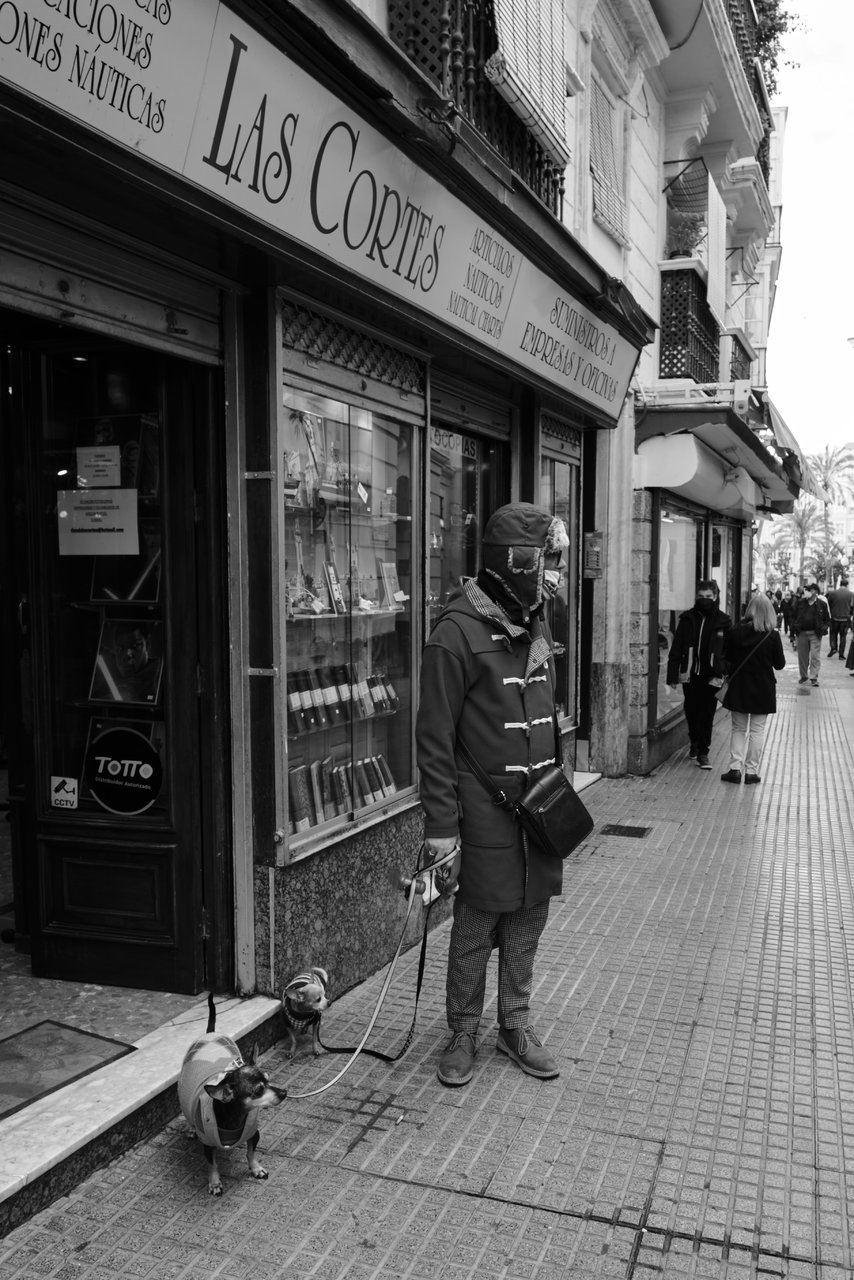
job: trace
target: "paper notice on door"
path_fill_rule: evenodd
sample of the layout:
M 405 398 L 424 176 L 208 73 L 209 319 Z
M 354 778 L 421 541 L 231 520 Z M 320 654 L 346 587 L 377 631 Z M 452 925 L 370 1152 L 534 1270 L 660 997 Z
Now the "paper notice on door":
M 105 445 L 101 446 L 79 446 L 76 451 L 77 455 L 77 486 L 81 489 L 89 489 L 99 487 L 118 487 L 121 482 L 121 448 L 117 445 Z
M 137 489 L 103 489 L 58 491 L 57 498 L 59 556 L 87 555 L 104 556 L 138 555 Z

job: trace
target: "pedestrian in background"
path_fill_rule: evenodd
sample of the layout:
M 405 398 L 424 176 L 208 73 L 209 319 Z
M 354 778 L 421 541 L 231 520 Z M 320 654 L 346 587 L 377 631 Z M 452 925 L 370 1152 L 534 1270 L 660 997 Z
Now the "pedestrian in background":
M 731 626 L 731 618 L 718 608 L 719 590 L 714 580 L 702 580 L 698 586 L 694 606 L 680 615 L 669 653 L 667 671 L 667 683 L 674 692 L 681 683 L 684 697 L 684 710 L 689 732 L 689 758 L 695 759 L 700 769 L 711 769 L 709 758 L 714 717 L 718 706 L 715 694 L 724 674 L 722 658 L 724 636 Z
M 739 784 L 743 776 L 746 784 L 760 783 L 759 766 L 768 715 L 776 713 L 776 678 L 773 671 L 783 669 L 786 661 L 773 603 L 758 594 L 747 605 L 742 622 L 727 633 L 724 639 L 724 659 L 731 674 L 722 705 L 731 712 L 730 758 L 728 769 L 721 777 L 723 782 Z
M 847 577 L 841 577 L 838 587 L 827 592 L 827 601 L 830 614 L 830 645 L 828 657 L 838 653 L 839 659 L 844 661 L 847 633 L 851 624 L 854 607 L 854 594 L 849 589 L 849 581 Z
M 829 631 L 830 618 L 827 602 L 820 596 L 817 583 L 813 582 L 807 586 L 806 590 L 798 605 L 793 624 L 796 638 L 799 668 L 799 684 L 805 684 L 809 678 L 813 686 L 818 686 L 821 663 L 820 639 Z

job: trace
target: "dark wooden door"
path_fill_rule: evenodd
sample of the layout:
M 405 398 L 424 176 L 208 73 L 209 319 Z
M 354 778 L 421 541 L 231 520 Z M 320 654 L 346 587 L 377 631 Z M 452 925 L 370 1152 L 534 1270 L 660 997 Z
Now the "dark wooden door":
M 195 993 L 206 982 L 205 833 L 208 739 L 203 750 L 202 692 L 213 636 L 199 621 L 199 579 L 205 550 L 197 528 L 199 455 L 210 424 L 209 374 L 187 362 L 85 333 L 0 312 L 4 396 L 0 425 L 8 470 L 4 492 L 5 522 L 15 538 L 3 588 L 4 653 L 13 675 L 3 692 L 15 750 L 10 765 L 16 871 L 16 930 L 38 976 Z

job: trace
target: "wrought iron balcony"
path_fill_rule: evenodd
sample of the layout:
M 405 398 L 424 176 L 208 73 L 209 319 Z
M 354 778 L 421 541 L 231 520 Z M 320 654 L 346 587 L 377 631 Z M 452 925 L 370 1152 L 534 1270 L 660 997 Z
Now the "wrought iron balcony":
M 727 17 L 736 42 L 741 63 L 749 86 L 763 123 L 763 138 L 757 150 L 757 157 L 767 184 L 769 178 L 770 140 L 773 124 L 768 108 L 768 99 L 764 84 L 760 82 L 760 76 L 755 63 L 758 44 L 758 25 L 752 0 L 726 0 Z
M 720 328 L 707 302 L 705 282 L 697 270 L 690 268 L 663 270 L 661 278 L 661 314 L 659 378 L 689 378 L 698 383 L 717 383 L 719 375 L 719 350 Z
M 557 218 L 563 217 L 564 172 L 497 91 L 484 72 L 484 65 L 498 47 L 492 5 L 488 0 L 388 0 L 389 36 L 435 84 L 441 95 L 487 140 L 507 165 L 536 194 Z

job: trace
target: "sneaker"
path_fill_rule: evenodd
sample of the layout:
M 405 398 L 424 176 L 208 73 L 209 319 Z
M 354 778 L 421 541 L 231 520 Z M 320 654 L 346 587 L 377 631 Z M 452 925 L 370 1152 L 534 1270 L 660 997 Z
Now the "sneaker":
M 708 755 L 698 755 L 697 760 L 698 767 L 701 769 L 707 770 L 711 769 L 711 766 Z
M 812 678 L 811 683 L 814 687 L 818 687 L 819 683 L 818 679 L 813 679 Z
M 736 769 L 729 769 L 727 772 L 721 775 L 721 780 L 728 783 L 735 783 L 737 784 L 741 782 L 741 772 Z
M 437 1071 L 438 1080 L 447 1086 L 461 1086 L 466 1084 L 472 1079 L 476 1049 L 475 1039 L 471 1034 L 463 1031 L 455 1031 L 441 1056 Z
M 697 749 L 694 743 L 689 745 L 688 758 L 691 759 L 695 759 L 697 755 Z
M 510 1029 L 502 1028 L 499 1032 L 496 1043 L 496 1049 L 508 1055 L 526 1073 L 539 1078 L 547 1079 L 559 1076 L 559 1069 L 554 1059 L 542 1045 L 535 1033 L 530 1029 Z
M 745 776 L 745 784 L 757 784 L 761 782 L 761 779 L 759 775 L 754 773 L 746 773 Z
M 798 682 L 799 684 L 803 684 L 808 682 L 808 677 L 801 677 Z

